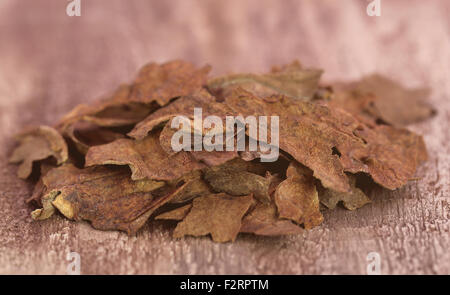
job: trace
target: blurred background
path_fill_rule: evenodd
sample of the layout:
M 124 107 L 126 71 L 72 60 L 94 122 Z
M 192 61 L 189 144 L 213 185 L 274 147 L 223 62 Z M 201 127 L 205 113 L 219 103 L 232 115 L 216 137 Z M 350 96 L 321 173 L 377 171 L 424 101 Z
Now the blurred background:
M 0 273 L 65 273 L 65 252 L 75 248 L 89 263 L 82 271 L 89 273 L 365 273 L 366 254 L 371 251 L 379 251 L 387 262 L 383 264 L 383 273 L 450 273 L 449 194 L 450 147 L 448 129 L 450 103 L 450 0 L 380 0 L 381 16 L 369 16 L 366 11 L 371 0 L 169 0 L 81 0 L 81 16 L 67 16 L 66 10 L 69 0 L 0 0 L 0 186 L 1 202 Z M 269 70 L 272 65 L 288 63 L 297 58 L 306 66 L 324 69 L 323 81 L 350 80 L 375 72 L 381 73 L 410 87 L 428 87 L 432 89 L 431 102 L 439 111 L 436 118 L 410 128 L 424 135 L 431 159 L 418 173 L 424 180 L 390 196 L 400 201 L 379 201 L 350 215 L 337 211 L 329 215 L 323 227 L 309 233 L 304 240 L 265 241 L 262 245 L 245 239 L 232 245 L 216 245 L 206 240 L 167 243 L 170 239 L 167 231 L 137 239 L 115 233 L 94 231 L 87 226 L 73 224 L 61 219 L 45 223 L 33 223 L 29 217 L 29 209 L 22 201 L 31 194 L 31 186 L 17 179 L 5 162 L 13 143 L 10 137 L 27 124 L 52 124 L 77 104 L 91 101 L 113 90 L 119 83 L 130 81 L 142 65 L 152 61 L 161 62 L 183 58 L 199 66 L 210 63 L 213 75 L 242 71 L 261 72 Z M 107 258 L 106 253 L 117 256 L 125 255 L 121 261 Z

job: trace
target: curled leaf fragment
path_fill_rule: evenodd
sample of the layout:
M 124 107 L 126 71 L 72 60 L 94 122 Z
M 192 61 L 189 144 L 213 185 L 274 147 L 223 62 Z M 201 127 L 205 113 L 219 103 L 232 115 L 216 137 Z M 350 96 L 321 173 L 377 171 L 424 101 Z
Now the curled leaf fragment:
M 192 203 L 185 205 L 167 212 L 161 214 L 155 217 L 155 220 L 175 220 L 180 221 L 178 220 L 183 220 L 189 212 L 192 207 Z
M 210 188 L 207 183 L 202 179 L 202 173 L 199 169 L 190 173 L 184 175 L 180 178 L 175 181 L 169 182 L 170 185 L 175 186 L 179 185 L 180 181 L 183 185 L 183 189 L 177 191 L 174 197 L 172 198 L 171 203 L 184 203 L 189 201 L 197 197 L 208 195 L 212 193 Z
M 262 201 L 267 201 L 270 199 L 269 194 L 269 188 L 272 178 L 261 176 L 252 172 L 248 171 L 253 163 L 246 162 L 238 158 L 238 159 L 227 162 L 222 165 L 209 168 L 205 170 L 204 175 L 205 180 L 215 192 L 224 192 L 230 195 L 239 196 L 253 194 L 258 199 Z
M 415 89 L 407 89 L 398 83 L 384 76 L 377 74 L 373 74 L 365 77 L 358 81 L 347 83 L 335 83 L 333 86 L 336 92 L 332 99 L 332 103 L 337 106 L 348 110 L 354 114 L 363 114 L 371 116 L 374 120 L 378 119 L 390 124 L 398 126 L 403 126 L 423 120 L 433 115 L 435 111 L 431 105 L 426 100 L 430 93 L 430 90 L 425 88 Z
M 313 176 L 306 168 L 302 167 L 297 164 L 291 163 L 287 171 L 287 179 L 280 183 L 276 190 L 274 195 L 280 218 L 284 218 L 292 220 L 297 223 L 303 224 L 306 229 L 319 225 L 323 222 L 323 217 L 319 209 L 319 200 Z
M 186 217 L 176 227 L 173 234 L 176 239 L 187 235 L 198 236 L 202 236 L 210 234 L 215 242 L 227 242 L 235 240 L 241 227 L 241 219 L 247 211 L 252 203 L 252 196 L 233 197 L 224 193 L 219 193 L 194 199 L 192 207 Z
M 289 220 L 284 219 L 280 219 L 277 215 L 277 208 L 274 202 L 267 203 L 258 202 L 250 209 L 248 214 L 243 218 L 241 227 L 240 232 L 245 233 L 251 233 L 257 235 L 269 236 L 290 235 L 300 234 L 303 233 L 303 229 Z
M 144 179 L 173 180 L 193 170 L 204 168 L 204 165 L 196 161 L 190 153 L 183 151 L 173 155 L 168 155 L 161 147 L 159 141 L 159 132 L 154 132 L 142 140 L 120 139 L 108 144 L 91 147 L 86 155 L 86 167 L 111 164 L 116 165 L 127 165 L 131 168 L 133 180 Z
M 191 63 L 179 60 L 175 60 L 162 64 L 150 63 L 144 66 L 140 71 L 134 83 L 130 93 L 129 100 L 136 102 L 147 103 L 155 101 L 162 106 L 166 105 L 172 98 L 190 95 L 198 90 L 206 83 L 206 79 L 211 67 L 207 66 L 198 69 Z
M 334 209 L 340 201 L 346 209 L 350 210 L 354 210 L 359 208 L 371 202 L 371 201 L 362 190 L 356 187 L 356 180 L 355 176 L 349 177 L 351 186 L 351 192 L 347 193 L 339 192 L 334 191 L 330 189 L 319 188 L 319 198 L 321 203 L 330 209 Z
M 154 112 L 136 125 L 132 131 L 128 133 L 129 136 L 138 139 L 142 139 L 151 131 L 156 127 L 164 124 L 171 119 L 177 116 L 183 116 L 189 119 L 194 119 L 194 109 L 196 108 L 201 109 L 201 113 L 202 117 L 213 116 L 211 115 L 218 116 L 222 118 L 231 114 L 231 110 L 225 105 L 215 100 L 217 99 L 204 90 L 201 90 L 189 96 L 183 96 Z
M 218 97 L 226 97 L 230 95 L 235 88 L 239 87 L 261 97 L 268 97 L 281 94 L 297 99 L 309 100 L 314 93 L 318 85 L 322 72 L 321 70 L 315 70 L 303 69 L 297 61 L 290 65 L 276 69 L 269 73 L 263 74 L 233 74 L 208 80 L 207 88 Z
M 36 128 L 31 128 L 17 135 L 17 138 L 20 143 L 18 147 L 14 150 L 10 160 L 11 163 L 21 163 L 17 173 L 19 177 L 25 179 L 31 174 L 33 162 L 43 160 L 49 157 L 55 157 L 57 164 L 61 164 L 68 160 L 68 148 L 62 136 L 54 128 L 47 126 L 40 126 Z

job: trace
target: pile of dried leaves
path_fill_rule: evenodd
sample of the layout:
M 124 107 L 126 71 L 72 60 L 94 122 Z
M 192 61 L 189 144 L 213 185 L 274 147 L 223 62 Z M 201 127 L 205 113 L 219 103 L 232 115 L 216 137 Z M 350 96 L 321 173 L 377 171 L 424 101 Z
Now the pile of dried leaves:
M 239 233 L 251 233 L 259 235 L 277 235 L 296 234 L 321 224 L 323 220 L 322 211 L 335 208 L 339 203 L 351 211 L 371 202 L 365 193 L 371 181 L 390 190 L 400 188 L 413 178 L 418 165 L 428 157 L 422 137 L 401 127 L 433 115 L 434 110 L 423 100 L 428 94 L 427 90 L 409 90 L 382 76 L 373 75 L 356 82 L 319 86 L 320 70 L 305 69 L 297 62 L 273 69 L 267 74 L 235 74 L 208 79 L 209 66 L 198 68 L 183 60 L 160 64 L 152 63 L 144 66 L 133 83 L 122 85 L 111 95 L 90 105 L 79 105 L 52 127 L 42 126 L 27 129 L 17 136 L 20 145 L 13 152 L 10 162 L 19 163 L 18 176 L 23 179 L 39 175 L 33 194 L 29 200 L 41 206 L 31 214 L 34 220 L 48 219 L 57 211 L 73 221 L 89 220 L 94 228 L 105 230 L 121 230 L 134 235 L 149 219 L 178 221 L 173 237 L 211 235 L 215 242 L 234 241 Z M 178 114 L 192 118 L 194 107 L 201 107 L 205 115 L 279 116 L 279 138 L 280 156 L 276 162 L 260 162 L 261 153 L 252 151 L 172 151 L 169 140 L 174 132 L 169 122 Z

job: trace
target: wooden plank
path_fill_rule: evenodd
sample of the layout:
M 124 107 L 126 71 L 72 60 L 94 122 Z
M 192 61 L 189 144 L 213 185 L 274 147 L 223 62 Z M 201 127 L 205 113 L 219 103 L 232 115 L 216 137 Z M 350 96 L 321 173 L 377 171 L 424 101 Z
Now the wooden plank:
M 204 1 L 181 0 L 173 1 L 118 1 L 82 0 L 82 17 L 68 17 L 65 13 L 66 1 L 25 1 L 3 0 L 0 4 L 0 247 L 0 273 L 57 274 L 66 272 L 68 252 L 75 251 L 81 254 L 81 272 L 85 274 L 143 274 L 276 274 L 365 274 L 367 253 L 375 251 L 381 255 L 381 271 L 385 274 L 450 274 L 450 268 L 450 174 L 450 134 L 447 127 L 450 122 L 450 91 L 449 76 L 450 62 L 449 1 L 382 1 L 382 16 L 367 17 L 365 1 L 242 1 L 238 0 Z M 440 112 L 434 119 L 410 127 L 424 135 L 431 159 L 416 172 L 420 179 L 395 192 L 380 190 L 372 192 L 373 203 L 355 212 L 339 209 L 325 213 L 325 224 L 298 237 L 268 238 L 243 235 L 233 244 L 215 244 L 208 238 L 189 238 L 174 241 L 170 236 L 171 227 L 158 223 L 148 225 L 134 238 L 121 233 L 95 231 L 87 224 L 76 224 L 58 217 L 42 222 L 33 222 L 29 216 L 31 208 L 23 202 L 30 194 L 33 185 L 15 178 L 16 167 L 5 164 L 12 147 L 11 135 L 27 124 L 52 123 L 78 103 L 90 101 L 111 90 L 120 82 L 130 80 L 139 67 L 149 61 L 164 61 L 181 57 L 200 65 L 207 62 L 214 66 L 214 75 L 234 71 L 264 71 L 273 64 L 286 63 L 297 57 L 306 65 L 324 68 L 326 81 L 353 79 L 375 71 L 391 76 L 409 86 L 430 86 L 433 91 L 431 99 Z

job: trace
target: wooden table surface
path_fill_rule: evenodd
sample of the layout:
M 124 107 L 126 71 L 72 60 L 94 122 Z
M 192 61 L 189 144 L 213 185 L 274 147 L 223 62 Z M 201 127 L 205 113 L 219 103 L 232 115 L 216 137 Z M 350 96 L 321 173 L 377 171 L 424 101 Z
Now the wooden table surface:
M 193 1 L 189 0 L 155 1 L 81 0 L 82 16 L 70 17 L 65 14 L 67 1 L 53 0 L 45 1 L 1 0 L 0 8 L 0 274 L 65 274 L 68 262 L 65 257 L 70 251 L 81 254 L 81 274 L 366 274 L 368 252 L 379 252 L 381 259 L 381 273 L 386 274 L 450 274 L 450 131 L 450 87 L 449 80 L 450 58 L 450 1 L 408 1 L 381 0 L 381 17 L 369 17 L 366 12 L 367 1 L 283 1 L 255 0 Z M 234 244 L 215 244 L 208 237 L 173 240 L 170 236 L 172 227 L 158 223 L 148 225 L 134 238 L 121 233 L 96 231 L 85 223 L 77 224 L 57 216 L 43 222 L 33 222 L 30 217 L 31 207 L 23 202 L 31 194 L 32 184 L 18 179 L 15 174 L 17 168 L 6 163 L 13 146 L 11 136 L 27 124 L 51 124 L 78 103 L 90 101 L 115 88 L 118 83 L 132 79 L 138 68 L 148 61 L 166 61 L 175 58 L 187 59 L 198 65 L 208 63 L 214 66 L 213 75 L 236 71 L 264 71 L 274 64 L 284 64 L 298 57 L 304 65 L 325 68 L 324 81 L 357 79 L 363 75 L 375 72 L 387 75 L 411 87 L 429 86 L 432 90 L 431 101 L 440 112 L 434 119 L 408 127 L 424 136 L 431 159 L 416 172 L 419 179 L 396 191 L 375 190 L 372 194 L 373 203 L 353 212 L 339 209 L 325 213 L 325 222 L 321 226 L 295 237 L 270 238 L 241 235 Z

